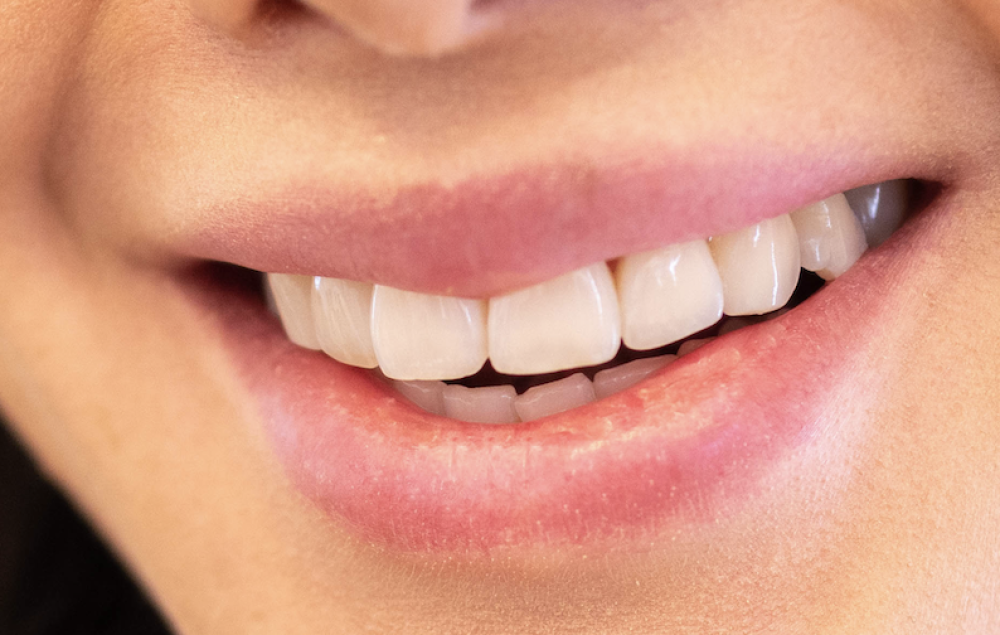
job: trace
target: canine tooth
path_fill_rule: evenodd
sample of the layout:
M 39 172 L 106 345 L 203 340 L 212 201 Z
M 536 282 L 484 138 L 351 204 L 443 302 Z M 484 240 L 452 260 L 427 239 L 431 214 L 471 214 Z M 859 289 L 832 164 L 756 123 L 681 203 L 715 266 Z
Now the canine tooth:
M 339 279 L 321 277 L 316 279 L 312 295 L 312 309 L 318 342 L 325 353 L 343 363 L 365 368 L 373 368 L 378 365 L 371 337 L 371 311 L 373 288 L 371 284 Z
M 826 280 L 832 280 L 847 271 L 868 248 L 861 222 L 856 218 L 843 194 L 838 194 L 825 200 L 795 211 L 791 215 L 799 240 L 802 268 L 816 272 Z
M 315 350 L 320 348 L 312 315 L 311 297 L 313 278 L 309 276 L 269 273 L 267 276 L 270 289 L 288 339 L 300 346 Z
M 782 307 L 789 300 L 798 280 L 800 265 L 800 251 L 794 225 L 787 214 L 734 232 L 711 238 L 709 245 L 722 280 L 724 293 L 724 313 L 731 316 L 763 314 Z
M 456 379 L 474 374 L 482 367 L 487 358 L 485 301 L 424 294 L 375 285 L 372 303 L 372 341 L 380 368 L 388 378 L 404 380 Z
M 723 305 L 722 282 L 706 242 L 700 240 L 624 257 L 619 261 L 616 271 L 618 294 L 621 307 L 623 343 L 633 350 L 648 350 L 675 342 L 715 324 L 722 317 Z
M 446 384 L 440 381 L 393 381 L 392 383 L 396 390 L 413 403 L 425 411 L 442 416 L 446 415 L 443 394 Z
M 448 417 L 467 422 L 492 424 L 515 423 L 520 421 L 514 407 L 514 401 L 517 395 L 513 386 L 505 385 L 471 388 L 459 385 L 446 385 L 443 393 L 445 413 Z
M 676 359 L 675 355 L 660 356 L 635 360 L 617 367 L 611 368 L 599 372 L 594 376 L 593 385 L 595 394 L 598 399 L 620 392 L 638 383 L 650 375 Z
M 853 211 L 863 226 L 868 245 L 874 248 L 881 244 L 902 225 L 909 205 L 910 191 L 908 180 L 892 180 L 847 191 L 845 196 Z
M 613 358 L 620 345 L 620 315 L 616 291 L 608 265 L 602 262 L 570 273 L 532 287 L 490 299 L 489 309 L 489 355 L 492 365 L 498 372 L 517 375 L 539 374 L 566 369 L 600 364 Z
M 594 401 L 596 397 L 592 383 L 583 373 L 577 373 L 566 378 L 531 388 L 514 400 L 514 407 L 521 420 L 527 422 L 578 407 Z
M 699 349 L 716 338 L 710 337 L 709 338 L 693 339 L 683 342 L 678 349 L 677 353 L 677 357 L 682 357 Z

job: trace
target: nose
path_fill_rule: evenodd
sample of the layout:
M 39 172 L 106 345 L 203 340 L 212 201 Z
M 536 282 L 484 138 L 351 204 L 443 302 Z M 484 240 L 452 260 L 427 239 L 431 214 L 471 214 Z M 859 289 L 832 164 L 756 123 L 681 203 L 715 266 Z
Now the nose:
M 302 6 L 333 21 L 357 39 L 387 54 L 417 56 L 437 56 L 460 47 L 483 32 L 489 21 L 483 13 L 473 10 L 474 0 L 299 0 Z M 261 0 L 189 0 L 196 15 L 205 20 L 228 30 L 235 30 L 245 27 L 261 11 Z

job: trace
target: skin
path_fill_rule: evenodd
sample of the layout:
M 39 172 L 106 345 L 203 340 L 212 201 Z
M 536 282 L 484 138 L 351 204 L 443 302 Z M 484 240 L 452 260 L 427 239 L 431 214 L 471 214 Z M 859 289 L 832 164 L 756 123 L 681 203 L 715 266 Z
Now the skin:
M 433 11 L 449 17 L 457 2 L 428 2 L 427 30 L 401 18 L 406 3 L 382 2 L 368 15 L 353 0 L 267 10 L 236 0 L 71 1 L 7 0 L 0 16 L 0 405 L 24 444 L 112 543 L 180 633 L 664 633 L 987 633 L 1000 631 L 1000 421 L 995 411 L 1000 373 L 1000 265 L 993 248 L 1000 239 L 1000 18 L 1000 4 L 991 0 L 792 0 L 608 3 L 528 0 L 488 3 L 491 24 L 474 34 L 434 31 Z M 884 343 L 872 361 L 879 383 L 873 398 L 849 402 L 864 425 L 833 426 L 823 444 L 803 447 L 751 502 L 716 521 L 665 537 L 648 553 L 612 552 L 595 562 L 575 553 L 541 550 L 526 559 L 469 563 L 395 553 L 361 542 L 291 488 L 267 443 L 258 416 L 223 347 L 184 291 L 191 264 L 176 238 L 225 214 L 204 201 L 224 201 L 300 174 L 391 191 L 416 182 L 451 182 L 537 161 L 579 156 L 584 148 L 675 146 L 710 135 L 794 150 L 833 130 L 849 138 L 874 137 L 918 167 L 916 176 L 941 183 L 953 205 L 949 214 L 921 219 L 920 264 L 900 274 L 900 312 L 883 325 Z M 482 271 L 480 293 L 537 280 L 492 278 Z

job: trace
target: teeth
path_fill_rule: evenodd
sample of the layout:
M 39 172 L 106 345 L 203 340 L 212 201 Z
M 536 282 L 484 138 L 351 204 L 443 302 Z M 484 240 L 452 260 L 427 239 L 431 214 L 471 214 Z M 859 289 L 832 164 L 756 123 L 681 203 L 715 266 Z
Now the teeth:
M 613 358 L 620 346 L 620 317 L 616 291 L 608 266 L 604 263 L 599 263 L 532 287 L 489 300 L 489 356 L 492 364 L 498 372 L 517 375 L 540 374 L 559 370 L 600 364 Z
M 394 381 L 393 386 L 405 397 L 423 410 L 439 415 L 444 416 L 446 412 L 443 392 L 446 385 L 443 381 Z
M 674 355 L 666 355 L 662 356 L 640 359 L 615 367 L 598 372 L 595 376 L 593 382 L 594 391 L 597 399 L 601 399 L 605 397 L 622 391 L 638 383 L 653 373 L 669 364 L 678 357 Z
M 787 214 L 725 235 L 714 237 L 710 240 L 710 248 L 722 279 L 724 294 L 724 313 L 731 316 L 763 314 L 780 308 L 787 303 L 798 281 L 800 265 L 800 253 L 795 227 Z
M 312 296 L 312 309 L 318 342 L 324 352 L 340 362 L 364 368 L 373 368 L 378 365 L 371 337 L 371 313 L 373 289 L 372 284 L 329 278 L 316 278 Z
M 586 404 L 596 400 L 596 396 L 592 382 L 583 373 L 577 373 L 563 379 L 531 388 L 514 400 L 514 406 L 520 419 L 525 422 L 537 419 L 569 410 Z
M 617 285 L 622 314 L 623 344 L 634 350 L 647 350 L 660 347 L 682 339 L 714 324 L 721 318 L 724 304 L 722 282 L 706 241 L 696 241 L 625 257 L 619 261 L 616 272 Z
M 474 374 L 482 367 L 487 358 L 485 301 L 424 294 L 375 285 L 372 303 L 372 339 L 378 363 L 383 373 L 391 379 L 412 380 L 455 379 Z
M 497 424 L 520 422 L 514 407 L 516 392 L 513 386 L 505 385 L 476 388 L 471 388 L 459 385 L 446 385 L 443 392 L 445 413 L 448 417 L 466 422 Z
M 909 205 L 909 183 L 905 180 L 894 180 L 858 188 L 845 192 L 846 199 L 863 226 L 868 245 L 875 248 L 884 242 L 902 223 Z
M 843 194 L 837 195 L 794 212 L 791 215 L 799 240 L 802 268 L 818 273 L 824 280 L 832 280 L 847 271 L 867 249 L 867 243 L 861 223 L 855 216 Z
M 713 334 L 721 335 L 781 315 L 798 282 L 800 266 L 830 281 L 848 270 L 869 246 L 882 243 L 903 221 L 910 189 L 908 181 L 891 181 L 846 192 L 785 215 L 731 233 L 623 257 L 616 262 L 614 276 L 606 262 L 592 265 L 535 286 L 484 301 L 431 295 L 346 280 L 285 274 L 267 274 L 267 300 L 279 316 L 291 342 L 322 351 L 345 364 L 379 370 L 403 396 L 427 412 L 475 423 L 510 423 L 533 420 L 571 409 L 631 387 L 669 363 L 700 348 L 715 338 L 687 339 L 727 317 Z M 636 360 L 597 372 L 592 382 L 582 373 L 537 386 L 518 396 L 511 385 L 470 388 L 441 382 L 473 375 L 489 360 L 498 374 L 538 375 L 599 365 L 614 359 L 622 342 L 631 350 L 649 350 L 681 342 L 676 354 Z
M 267 274 L 268 281 L 272 297 L 276 306 L 286 333 L 290 341 L 305 348 L 316 350 L 320 348 L 312 315 L 311 297 L 313 278 L 308 276 L 285 274 Z

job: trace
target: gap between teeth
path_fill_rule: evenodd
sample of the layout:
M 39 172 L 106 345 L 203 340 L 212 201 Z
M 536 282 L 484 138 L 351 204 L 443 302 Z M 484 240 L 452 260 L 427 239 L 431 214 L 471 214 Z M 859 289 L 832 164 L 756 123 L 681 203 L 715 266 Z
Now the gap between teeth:
M 267 274 L 270 294 L 289 339 L 300 346 L 323 351 L 340 362 L 364 368 L 378 368 L 409 401 L 430 412 L 470 422 L 509 423 L 532 420 L 577 407 L 632 386 L 677 358 L 674 354 L 643 358 L 597 372 L 592 381 L 581 372 L 529 389 L 519 396 L 512 385 L 472 388 L 443 382 L 476 374 L 488 360 L 495 371 L 509 375 L 533 375 L 600 365 L 614 359 L 622 344 L 634 351 L 659 349 L 710 328 L 725 316 L 761 316 L 785 307 L 798 283 L 801 267 L 831 281 L 848 270 L 869 246 L 883 242 L 902 222 L 907 192 L 905 181 L 892 181 L 839 194 L 799 210 L 723 235 L 627 256 L 612 263 L 597 263 L 534 286 L 485 300 L 430 295 L 352 281 L 287 274 Z M 684 355 L 708 340 L 683 341 L 677 353 Z M 729 319 L 721 331 L 732 330 L 739 320 Z

